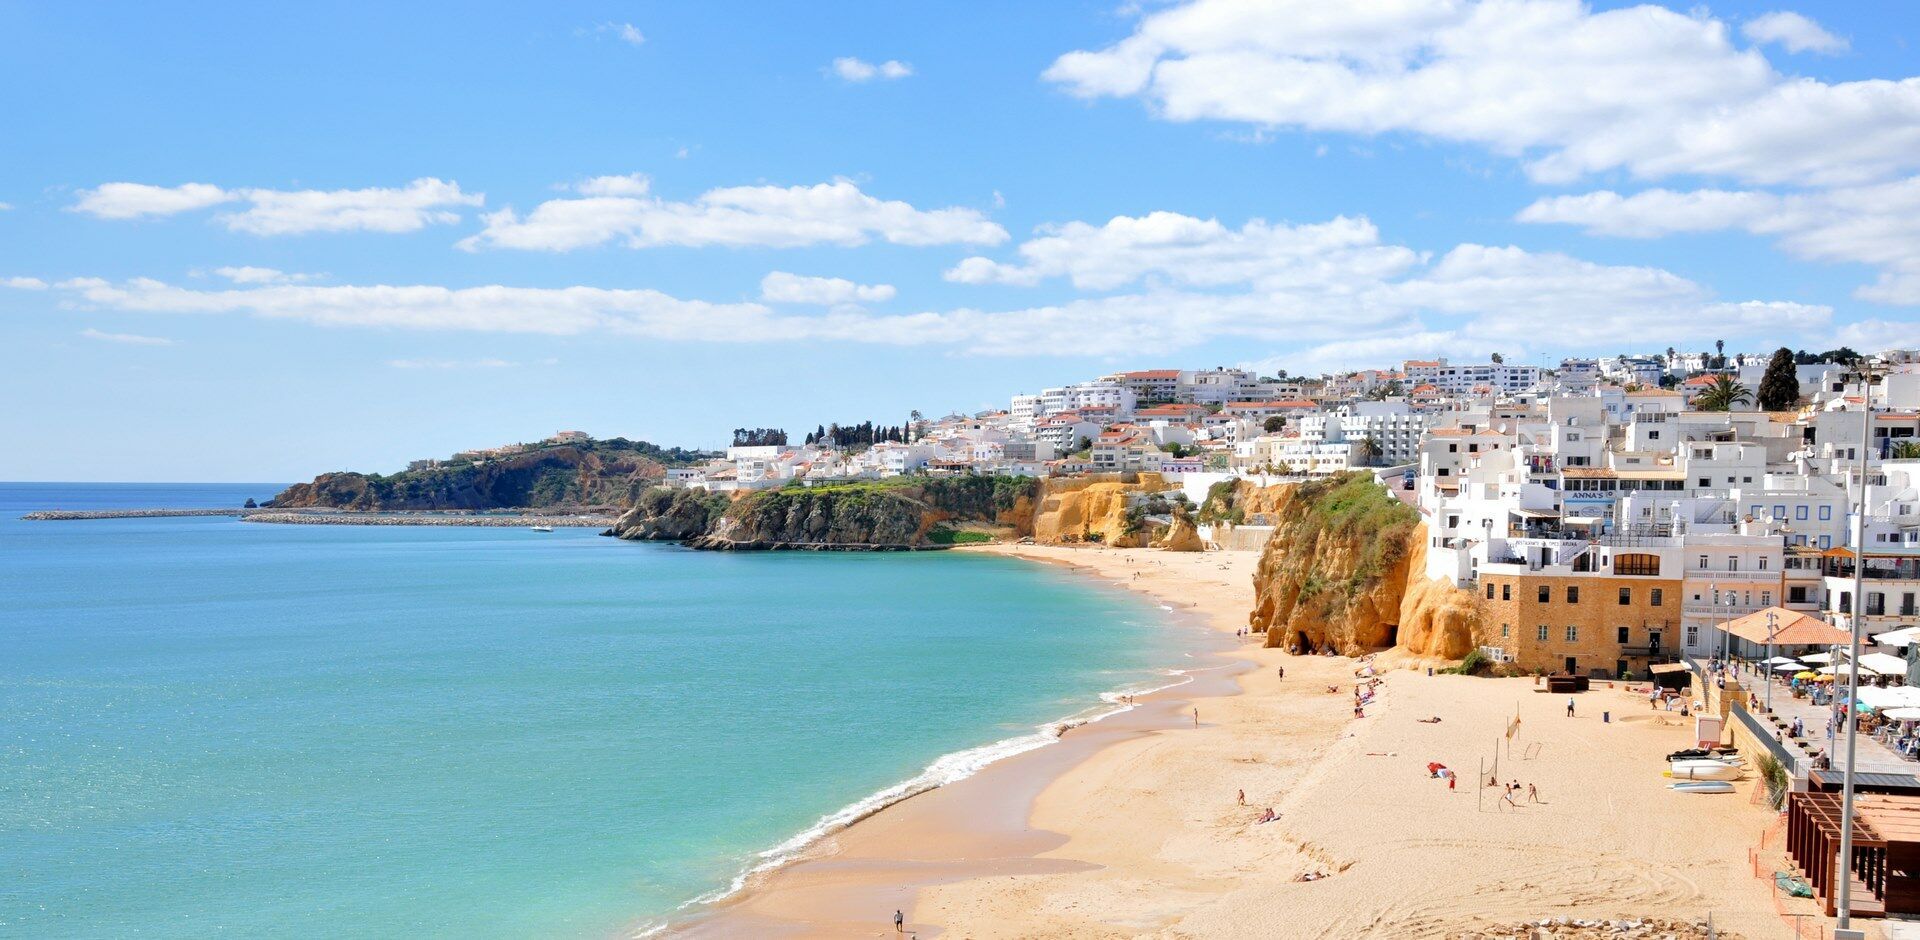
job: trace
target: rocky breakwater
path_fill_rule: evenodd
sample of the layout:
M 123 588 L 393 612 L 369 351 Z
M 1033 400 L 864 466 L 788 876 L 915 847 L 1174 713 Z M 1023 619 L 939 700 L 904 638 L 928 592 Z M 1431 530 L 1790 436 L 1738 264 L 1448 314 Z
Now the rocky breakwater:
M 138 518 L 203 517 L 243 517 L 255 511 L 244 509 L 122 509 L 118 510 L 51 510 L 37 511 L 24 514 L 20 518 L 27 521 L 65 521 Z
M 1424 568 L 1426 530 L 1416 511 L 1396 500 L 1365 473 L 1352 473 L 1327 479 L 1265 488 L 1255 499 L 1276 527 L 1264 550 L 1255 575 L 1256 605 L 1249 618 L 1251 628 L 1266 633 L 1268 647 L 1298 645 L 1313 650 L 1329 647 L 1346 654 L 1393 646 L 1417 656 L 1458 659 L 1473 648 L 1479 617 L 1475 597 L 1445 581 L 1426 578 Z
M 640 495 L 633 508 L 616 520 L 606 534 L 625 539 L 681 541 L 693 548 L 711 550 L 913 550 L 942 548 L 964 541 L 1023 534 L 1029 524 L 1035 481 L 1022 477 L 956 477 L 929 479 L 904 478 L 813 486 L 790 486 L 730 496 L 697 490 L 652 489 Z

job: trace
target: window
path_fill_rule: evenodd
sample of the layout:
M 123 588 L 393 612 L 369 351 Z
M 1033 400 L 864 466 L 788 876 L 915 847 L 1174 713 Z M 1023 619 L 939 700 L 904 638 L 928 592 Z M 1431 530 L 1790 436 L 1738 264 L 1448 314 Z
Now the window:
M 1709 568 L 1709 560 L 1707 555 L 1702 554 L 1698 556 L 1698 569 L 1705 570 Z
M 1699 626 L 1687 626 L 1685 629 L 1685 642 L 1690 647 L 1698 647 L 1699 633 Z
M 1621 553 L 1613 556 L 1613 570 L 1615 574 L 1624 575 L 1654 576 L 1660 574 L 1660 558 L 1656 555 L 1644 553 Z
M 1822 521 L 1830 521 L 1832 508 L 1831 506 L 1824 505 L 1819 507 L 1818 517 Z
M 1771 590 L 1763 590 L 1761 593 L 1761 599 L 1760 603 L 1762 607 L 1773 607 L 1772 600 Z
M 1506 601 L 1511 599 L 1511 584 L 1507 584 L 1503 583 L 1501 586 L 1501 600 Z
M 1802 504 L 1795 507 L 1795 518 L 1803 522 L 1809 518 L 1808 509 L 1806 505 Z
M 1617 643 L 1624 645 L 1630 642 L 1630 638 L 1629 627 L 1622 626 L 1617 628 Z
M 1494 596 L 1494 585 L 1491 581 L 1486 584 L 1486 598 L 1491 600 Z
M 1728 556 L 1728 561 L 1727 570 L 1730 572 L 1734 572 L 1739 570 L 1739 560 L 1737 556 Z
M 1757 570 L 1764 571 L 1768 569 L 1768 559 L 1764 556 L 1757 559 Z
M 1780 520 L 1785 520 L 1787 517 L 1786 505 L 1774 505 L 1774 518 Z
M 1630 606 L 1632 602 L 1631 599 L 1631 588 L 1623 587 L 1618 590 L 1618 604 L 1622 606 Z
M 1656 430 L 1651 430 L 1648 435 L 1649 440 L 1658 440 L 1660 437 L 1660 431 Z
M 1501 632 L 1500 634 L 1502 638 L 1507 638 L 1510 634 L 1510 625 L 1506 623 L 1501 623 Z
M 1577 625 L 1567 625 L 1565 636 L 1567 642 L 1577 642 Z
M 1549 586 L 1545 585 L 1539 585 L 1537 593 L 1537 599 L 1539 603 L 1549 603 L 1551 598 L 1551 590 Z
M 1537 641 L 1544 642 L 1548 640 L 1549 627 L 1546 625 L 1539 625 L 1537 629 Z
M 1579 601 L 1579 590 L 1577 586 L 1568 586 L 1566 589 L 1566 601 L 1570 604 L 1577 604 Z
M 1650 590 L 1650 596 L 1649 600 L 1650 606 L 1657 607 L 1662 606 L 1663 602 L 1663 590 L 1659 588 L 1654 588 Z
M 1704 489 L 1711 488 L 1711 478 L 1703 477 L 1698 479 L 1698 487 Z

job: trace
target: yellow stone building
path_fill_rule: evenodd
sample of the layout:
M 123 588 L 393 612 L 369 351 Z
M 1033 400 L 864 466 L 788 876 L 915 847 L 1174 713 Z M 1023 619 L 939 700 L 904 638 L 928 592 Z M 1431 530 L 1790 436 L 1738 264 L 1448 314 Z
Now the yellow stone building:
M 1483 608 L 1480 645 L 1504 650 L 1506 659 L 1526 671 L 1646 677 L 1648 665 L 1674 661 L 1681 652 L 1681 579 L 1613 574 L 1576 574 L 1515 571 L 1520 565 L 1500 565 L 1481 572 L 1476 588 Z M 1615 555 L 1615 562 L 1628 561 L 1627 556 Z

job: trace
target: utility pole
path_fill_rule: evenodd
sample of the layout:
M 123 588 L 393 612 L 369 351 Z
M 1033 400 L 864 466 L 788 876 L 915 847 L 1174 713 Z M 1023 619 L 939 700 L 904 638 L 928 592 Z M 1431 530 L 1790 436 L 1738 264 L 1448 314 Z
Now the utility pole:
M 1864 611 L 1864 556 L 1866 515 L 1868 507 L 1868 469 L 1872 414 L 1871 396 L 1873 369 L 1863 357 L 1858 363 L 1862 394 L 1862 434 L 1858 454 L 1859 483 L 1853 541 L 1854 583 L 1849 620 L 1850 645 L 1847 700 L 1845 704 L 1846 740 L 1840 855 L 1841 872 L 1837 904 L 1836 938 L 1840 931 L 1850 931 L 1853 834 L 1855 802 L 1854 778 L 1857 742 L 1857 727 L 1854 717 L 1858 686 L 1858 661 Z

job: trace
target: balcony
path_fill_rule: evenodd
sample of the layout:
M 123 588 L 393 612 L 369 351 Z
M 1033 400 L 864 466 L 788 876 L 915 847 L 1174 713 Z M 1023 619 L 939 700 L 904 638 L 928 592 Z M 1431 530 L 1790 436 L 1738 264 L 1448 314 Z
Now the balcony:
M 1648 658 L 1652 659 L 1667 658 L 1678 656 L 1680 651 L 1677 645 L 1669 644 L 1651 644 L 1643 642 L 1620 645 L 1620 655 L 1631 658 Z

